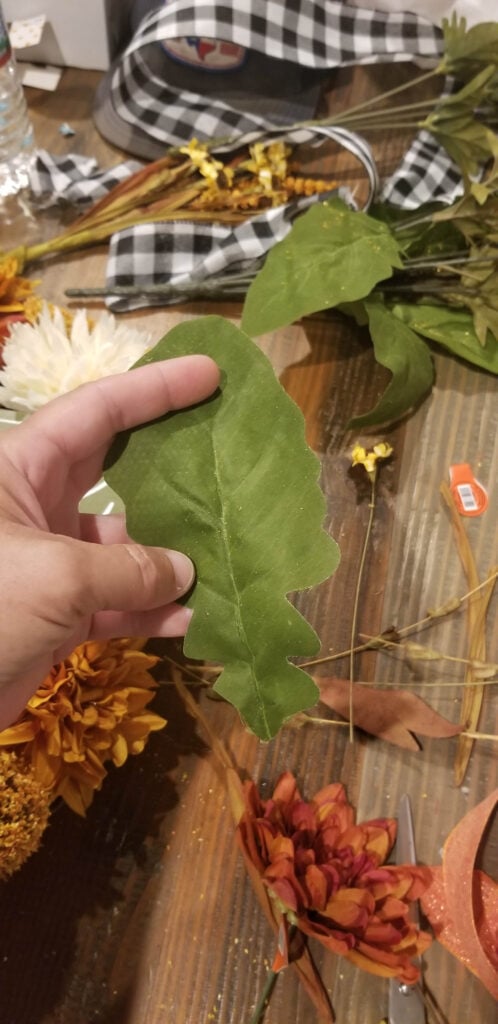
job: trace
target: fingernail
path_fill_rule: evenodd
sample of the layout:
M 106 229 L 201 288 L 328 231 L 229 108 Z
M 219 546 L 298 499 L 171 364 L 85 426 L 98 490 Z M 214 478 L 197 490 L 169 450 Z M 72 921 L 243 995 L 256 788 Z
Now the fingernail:
M 173 550 L 167 550 L 166 553 L 173 567 L 177 589 L 179 595 L 183 594 L 189 590 L 193 583 L 195 578 L 195 568 L 193 563 L 190 558 L 181 552 Z

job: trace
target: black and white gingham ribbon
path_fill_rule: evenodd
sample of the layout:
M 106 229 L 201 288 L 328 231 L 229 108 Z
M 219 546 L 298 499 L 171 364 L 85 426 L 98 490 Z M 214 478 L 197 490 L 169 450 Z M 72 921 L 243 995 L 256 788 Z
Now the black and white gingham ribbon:
M 110 290 L 117 285 L 140 288 L 167 282 L 174 286 L 196 283 L 214 275 L 238 272 L 265 255 L 274 244 L 285 237 L 296 215 L 316 198 L 310 197 L 268 210 L 234 227 L 217 224 L 203 224 L 183 221 L 140 225 L 115 233 L 110 242 L 106 286 Z M 96 173 L 94 163 L 76 155 L 59 159 L 39 149 L 31 181 L 33 190 L 38 196 L 49 191 L 54 199 L 98 199 L 138 166 L 132 162 L 101 174 Z M 317 145 L 325 138 L 333 140 L 351 152 L 363 165 L 369 185 L 369 199 L 373 198 L 378 188 L 376 166 L 369 146 L 364 139 L 344 129 L 326 126 L 288 132 L 283 129 L 264 136 L 267 143 L 277 138 L 296 145 L 305 143 Z M 165 304 L 164 298 L 150 296 L 131 298 L 108 297 L 107 304 L 114 311 L 124 311 L 146 305 Z M 236 145 L 219 147 L 223 152 L 249 144 L 262 135 L 252 132 L 237 139 Z
M 72 203 L 87 201 L 94 202 L 104 196 L 113 188 L 143 166 L 140 162 L 133 160 L 124 162 L 108 170 L 101 171 L 96 159 L 75 154 L 69 154 L 64 157 L 54 156 L 41 148 L 36 154 L 36 160 L 30 171 L 30 180 L 31 190 L 38 199 L 44 201 L 46 205 L 62 200 Z
M 350 6 L 340 0 L 241 0 L 194 0 L 171 0 L 166 5 L 146 16 L 112 75 L 111 94 L 113 105 L 120 118 L 166 145 L 181 144 L 193 137 L 208 140 L 254 131 L 268 131 L 272 126 L 261 116 L 235 109 L 222 100 L 172 88 L 152 72 L 146 61 L 145 46 L 171 39 L 189 36 L 228 40 L 265 55 L 315 69 L 332 69 L 342 65 L 402 61 L 421 55 L 437 59 L 442 49 L 441 31 L 427 20 L 406 12 L 380 12 Z
M 461 172 L 445 151 L 427 131 L 421 131 L 417 136 L 393 175 L 384 183 L 381 193 L 381 198 L 390 204 L 408 209 L 415 209 L 431 200 L 438 200 L 450 203 L 463 192 Z
M 137 288 L 168 284 L 180 289 L 184 286 L 194 289 L 196 284 L 222 275 L 226 285 L 238 274 L 255 266 L 255 262 L 265 256 L 271 247 L 286 236 L 296 215 L 312 203 L 314 199 L 308 197 L 277 207 L 234 227 L 217 224 L 172 223 L 166 233 L 162 224 L 145 224 L 139 232 L 131 228 L 115 234 L 111 239 L 107 269 L 106 286 L 111 291 L 114 286 L 132 285 Z M 146 305 L 164 305 L 176 300 L 150 295 L 131 298 L 110 297 L 106 300 L 108 307 L 116 312 L 126 311 Z
M 294 144 L 320 140 L 316 130 L 301 129 L 293 133 L 270 125 L 260 117 L 235 111 L 221 101 L 184 92 L 171 91 L 141 63 L 141 51 L 148 43 L 189 35 L 228 39 L 269 55 L 320 69 L 346 64 L 402 60 L 418 55 L 437 57 L 441 50 L 441 32 L 425 20 L 408 13 L 389 14 L 357 8 L 332 0 L 248 0 L 243 4 L 175 0 L 146 17 L 113 75 L 112 96 L 119 115 L 170 145 L 198 139 L 237 135 L 237 147 L 261 137 L 290 138 Z M 311 200 L 302 200 L 265 212 L 235 227 L 182 222 L 142 225 L 116 233 L 111 239 L 106 284 L 109 289 L 118 285 L 182 284 L 203 280 L 214 274 L 235 273 L 262 256 L 289 231 L 293 219 Z M 420 133 L 394 175 L 384 183 L 381 195 L 387 201 L 410 210 L 434 198 L 450 202 L 461 189 L 459 170 L 428 133 Z M 54 198 L 96 200 L 140 165 L 133 160 L 101 173 L 93 161 L 73 155 L 58 159 L 40 150 L 31 183 L 36 195 L 51 193 Z M 358 136 L 341 128 L 328 128 L 322 132 L 350 149 L 364 165 L 372 194 L 377 184 L 375 167 L 368 144 Z M 153 304 L 153 298 L 110 298 L 106 302 L 115 311 Z M 234 147 L 234 143 L 219 147 L 220 153 Z

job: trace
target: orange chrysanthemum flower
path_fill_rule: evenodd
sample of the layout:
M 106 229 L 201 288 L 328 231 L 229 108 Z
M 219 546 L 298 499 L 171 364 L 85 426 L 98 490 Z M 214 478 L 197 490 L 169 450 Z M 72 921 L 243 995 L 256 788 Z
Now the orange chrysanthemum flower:
M 246 810 L 238 825 L 238 836 L 245 858 L 255 867 L 279 909 L 301 932 L 320 941 L 326 948 L 347 958 L 370 973 L 399 979 L 410 985 L 418 979 L 419 970 L 411 961 L 427 948 L 432 938 L 414 924 L 409 915 L 410 903 L 424 893 L 431 875 L 422 867 L 385 865 L 395 839 L 397 823 L 392 819 L 377 819 L 355 825 L 355 813 L 341 784 L 332 784 L 319 791 L 310 803 L 301 798 L 294 776 L 288 772 L 280 776 L 271 799 L 262 801 L 253 782 L 245 783 Z
M 39 846 L 42 835 L 47 825 L 49 816 L 49 796 L 37 779 L 32 767 L 22 762 L 14 752 L 0 750 L 0 880 L 7 878 L 20 867 Z
M 166 723 L 164 719 L 146 708 L 153 697 L 156 684 L 149 671 L 159 660 L 143 652 L 144 640 L 115 639 L 104 643 L 88 642 L 77 647 L 73 653 L 51 671 L 30 701 L 16 723 L 0 733 L 0 747 L 21 749 L 23 756 L 32 764 L 38 783 L 49 792 L 52 800 L 59 796 L 76 812 L 83 815 L 93 799 L 94 791 L 100 788 L 107 773 L 105 762 L 121 766 L 130 754 L 138 754 L 143 750 L 150 732 L 163 728 Z
M 39 313 L 42 301 L 34 295 L 34 290 L 39 281 L 34 281 L 18 276 L 19 262 L 15 256 L 9 256 L 0 261 L 0 351 L 9 334 L 12 324 L 19 321 L 36 319 Z
M 36 324 L 44 305 L 43 301 L 34 291 L 40 280 L 33 281 L 18 275 L 19 263 L 15 256 L 9 256 L 0 261 L 0 350 L 9 336 L 12 325 L 20 321 Z M 67 308 L 61 308 L 61 314 L 69 332 L 75 315 Z M 49 302 L 48 307 L 52 311 L 56 308 Z M 92 320 L 88 318 L 91 325 Z
M 18 275 L 19 265 L 16 257 L 11 256 L 0 261 L 0 313 L 8 313 L 23 312 L 26 300 L 32 296 L 35 288 L 39 281 L 32 281 Z

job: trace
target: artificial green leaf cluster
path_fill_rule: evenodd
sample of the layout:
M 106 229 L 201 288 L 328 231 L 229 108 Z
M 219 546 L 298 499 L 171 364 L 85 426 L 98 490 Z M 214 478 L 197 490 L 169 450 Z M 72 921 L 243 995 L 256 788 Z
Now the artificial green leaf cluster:
M 441 301 L 450 306 L 470 310 L 473 318 L 473 330 L 481 346 L 486 347 L 489 336 L 495 348 L 498 341 L 498 172 L 494 179 L 488 178 L 490 185 L 482 202 L 470 191 L 453 204 L 426 217 L 428 223 L 422 233 L 423 243 L 419 248 L 413 240 L 413 226 L 409 231 L 409 242 L 403 249 L 405 260 L 404 271 L 410 275 L 412 292 Z M 399 221 L 395 230 L 401 245 L 404 230 Z M 418 229 L 424 217 L 423 211 L 419 211 Z
M 474 177 L 484 169 L 490 160 L 498 165 L 498 143 L 495 130 L 498 116 L 498 21 L 483 23 L 467 28 L 465 19 L 454 16 L 443 21 L 444 54 L 436 66 L 395 88 L 380 94 L 321 122 L 345 127 L 362 134 L 391 130 L 415 131 L 424 129 L 432 134 L 457 164 L 469 190 L 482 202 L 488 191 L 487 178 L 477 181 Z M 431 79 L 437 82 L 442 76 L 451 76 L 451 91 L 446 87 L 443 94 L 432 99 L 406 100 L 403 92 L 424 83 L 425 88 Z
M 192 353 L 209 354 L 222 369 L 222 382 L 216 395 L 194 407 L 181 410 L 119 436 L 109 454 L 104 477 L 125 502 L 128 533 L 138 542 L 181 549 L 195 561 L 198 579 L 188 602 L 194 612 L 183 647 L 188 657 L 219 662 L 225 665 L 214 689 L 238 708 L 246 724 L 264 741 L 272 737 L 288 717 L 317 703 L 317 688 L 309 675 L 287 660 L 292 656 L 310 656 L 319 650 L 319 639 L 286 596 L 322 581 L 332 573 L 338 562 L 337 545 L 324 530 L 325 502 L 318 483 L 319 461 L 306 444 L 302 414 L 280 385 L 267 358 L 252 341 L 227 320 L 214 316 L 180 324 L 140 360 L 141 364 Z
M 444 56 L 439 67 L 441 72 L 453 75 L 464 81 L 474 77 L 481 70 L 490 64 L 497 63 L 498 57 L 498 21 L 476 24 L 467 29 L 466 18 L 460 18 L 454 12 L 451 19 L 443 19 L 442 26 L 444 42 Z
M 498 373 L 498 245 L 483 245 L 482 238 L 496 221 L 496 196 L 488 197 L 482 205 L 472 196 L 455 204 L 455 214 L 434 204 L 408 217 L 381 205 L 370 215 L 356 213 L 338 199 L 315 206 L 301 216 L 284 241 L 274 246 L 247 293 L 242 320 L 243 330 L 255 337 L 319 310 L 335 307 L 362 325 L 368 325 L 376 360 L 390 371 L 393 377 L 377 405 L 352 421 L 351 426 L 363 427 L 395 421 L 417 406 L 433 385 L 434 371 L 429 342 L 436 343 L 454 355 L 492 373 Z M 469 244 L 473 229 L 480 245 Z
M 418 335 L 436 343 L 457 357 L 498 376 L 498 344 L 489 334 L 483 346 L 477 337 L 472 315 L 464 310 L 455 309 L 442 305 L 432 305 L 424 303 L 398 303 L 390 307 L 392 315 Z
M 419 127 L 430 132 L 445 149 L 461 170 L 464 178 L 468 179 L 478 174 L 480 169 L 491 158 L 498 159 L 498 139 L 494 131 L 479 117 L 474 116 L 476 111 L 482 111 L 482 106 L 489 98 L 497 79 L 497 67 L 491 64 L 481 71 L 458 91 L 445 97 L 433 112 L 420 123 Z
M 488 175 L 489 191 L 481 200 L 473 193 L 467 192 L 453 204 L 429 211 L 425 208 L 420 211 L 417 218 L 420 224 L 420 216 L 426 217 L 427 213 L 431 214 L 427 221 L 429 230 L 433 232 L 437 225 L 453 226 L 468 246 L 475 244 L 490 243 L 498 244 L 498 163 L 493 179 Z

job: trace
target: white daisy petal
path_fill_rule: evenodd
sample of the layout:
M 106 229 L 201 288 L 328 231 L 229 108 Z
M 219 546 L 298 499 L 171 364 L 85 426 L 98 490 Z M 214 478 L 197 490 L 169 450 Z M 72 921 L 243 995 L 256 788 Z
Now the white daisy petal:
M 10 333 L 2 351 L 4 365 L 0 373 L 0 406 L 23 412 L 36 410 L 52 399 L 90 381 L 128 370 L 152 345 L 152 336 L 123 322 L 117 322 L 114 316 L 105 311 L 95 323 L 90 324 L 85 310 L 78 310 L 74 317 L 69 336 L 62 312 L 57 306 L 51 311 L 45 303 L 36 324 L 19 322 L 12 325 Z

